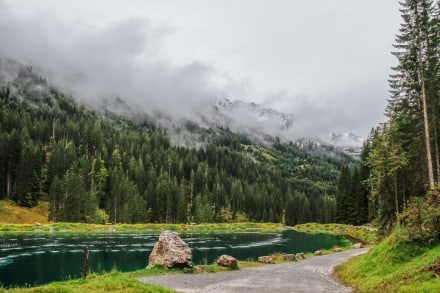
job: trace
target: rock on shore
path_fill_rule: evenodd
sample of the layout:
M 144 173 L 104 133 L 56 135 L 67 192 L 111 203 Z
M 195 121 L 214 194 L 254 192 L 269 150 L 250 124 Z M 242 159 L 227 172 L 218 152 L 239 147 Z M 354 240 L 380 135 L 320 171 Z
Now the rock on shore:
M 192 267 L 192 253 L 187 243 L 182 240 L 177 233 L 169 230 L 164 230 L 161 234 L 158 241 L 155 245 L 149 257 L 149 263 L 147 268 L 150 268 L 157 264 L 161 264 L 167 268 L 180 267 L 178 268 Z

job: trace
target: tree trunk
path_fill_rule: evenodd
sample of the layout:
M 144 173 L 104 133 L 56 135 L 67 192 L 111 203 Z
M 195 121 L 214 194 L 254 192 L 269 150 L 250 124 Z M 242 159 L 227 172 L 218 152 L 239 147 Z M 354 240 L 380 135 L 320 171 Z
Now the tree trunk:
M 438 186 L 440 183 L 440 161 L 439 152 L 438 139 L 437 128 L 435 122 L 434 124 L 434 137 L 435 143 L 434 148 L 435 146 L 436 165 L 437 180 L 436 182 Z
M 417 46 L 418 71 L 419 82 L 421 87 L 421 96 L 423 111 L 424 130 L 425 134 L 426 156 L 427 161 L 428 177 L 429 185 L 430 189 L 433 189 L 435 185 L 434 180 L 431 147 L 430 142 L 430 132 L 429 125 L 428 110 L 426 94 L 426 90 L 424 74 L 424 70 L 426 61 L 424 57 L 426 43 L 421 39 L 423 34 L 420 22 L 420 16 L 416 6 L 415 12 L 417 16 L 416 22 L 417 36 Z
M 428 177 L 430 190 L 431 189 L 433 189 L 435 185 L 434 180 L 431 149 L 430 141 L 429 122 L 428 117 L 428 113 L 426 97 L 425 83 L 424 79 L 423 70 L 419 68 L 419 74 L 421 86 L 422 93 L 423 115 L 425 135 L 426 154 L 427 158 Z
M 6 193 L 8 198 L 10 196 L 12 192 L 11 191 L 12 187 L 11 189 L 11 177 L 9 171 L 7 174 L 7 188 Z
M 394 178 L 394 197 L 395 201 L 396 219 L 396 226 L 399 227 L 400 225 L 399 211 L 398 202 L 398 198 L 397 183 L 397 179 L 395 175 Z
M 117 199 L 115 198 L 114 213 L 114 225 L 118 224 L 117 223 L 116 219 L 117 215 Z

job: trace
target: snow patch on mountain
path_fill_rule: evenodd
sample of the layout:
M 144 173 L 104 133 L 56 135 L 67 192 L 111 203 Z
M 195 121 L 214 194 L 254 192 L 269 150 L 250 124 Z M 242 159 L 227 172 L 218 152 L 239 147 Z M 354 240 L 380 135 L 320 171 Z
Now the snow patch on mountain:
M 135 121 L 149 121 L 159 128 L 165 130 L 173 143 L 184 146 L 200 147 L 210 141 L 205 137 L 213 134 L 221 128 L 226 128 L 236 133 L 246 135 L 252 141 L 268 146 L 278 139 L 282 141 L 292 141 L 301 147 L 310 148 L 322 148 L 326 146 L 336 147 L 354 155 L 359 154 L 363 143 L 363 139 L 350 132 L 344 133 L 338 133 L 331 131 L 329 133 L 319 134 L 314 133 L 306 134 L 302 122 L 295 119 L 294 114 L 284 113 L 257 103 L 228 99 L 209 100 L 191 106 L 191 111 L 183 111 L 179 115 L 173 114 L 165 109 L 147 109 L 128 103 L 122 98 L 116 97 L 95 100 L 94 104 L 86 103 L 97 111 L 105 111 L 124 116 Z M 33 68 L 11 59 L 0 58 L 0 85 L 8 84 L 12 90 L 24 87 L 31 90 L 48 91 L 49 85 L 40 73 Z
M 329 133 L 328 138 L 328 142 L 332 144 L 333 145 L 344 147 L 361 147 L 364 141 L 364 139 L 350 132 L 344 133 L 336 133 L 332 131 L 332 132 Z
M 228 99 L 218 100 L 215 105 L 216 108 L 219 113 L 236 121 L 245 124 L 253 123 L 254 127 L 259 128 L 278 131 L 282 131 L 290 129 L 294 124 L 294 118 L 292 114 L 285 114 L 252 102 L 249 103 L 238 100 L 232 101 Z

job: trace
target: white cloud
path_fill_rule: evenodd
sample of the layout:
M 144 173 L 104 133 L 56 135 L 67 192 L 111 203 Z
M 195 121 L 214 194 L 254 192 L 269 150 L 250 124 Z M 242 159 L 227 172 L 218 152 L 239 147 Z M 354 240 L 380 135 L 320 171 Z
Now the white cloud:
M 282 111 L 291 110 L 311 132 L 336 129 L 356 131 L 362 136 L 379 121 L 388 95 L 386 81 L 393 58 L 389 52 L 399 25 L 397 1 L 372 0 L 368 1 L 339 0 L 329 1 L 254 0 L 120 1 L 0 1 L 0 54 L 41 66 L 54 81 L 90 99 L 118 95 L 147 109 L 158 108 L 177 114 L 190 111 L 196 104 L 219 97 L 229 97 L 267 103 Z

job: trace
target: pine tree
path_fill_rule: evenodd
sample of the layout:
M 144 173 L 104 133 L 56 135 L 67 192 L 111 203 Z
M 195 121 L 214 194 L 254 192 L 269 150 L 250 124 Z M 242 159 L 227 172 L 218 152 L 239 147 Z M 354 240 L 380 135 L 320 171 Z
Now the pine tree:
M 63 189 L 64 195 L 62 201 L 61 213 L 59 215 L 57 219 L 60 221 L 71 222 L 85 222 L 87 214 L 86 213 L 86 207 L 89 202 L 87 199 L 88 195 L 85 187 L 84 178 L 80 174 L 80 172 L 77 168 L 73 167 L 67 171 L 63 179 Z
M 427 175 L 425 179 L 431 189 L 435 185 L 433 168 L 431 132 L 437 127 L 432 127 L 436 122 L 437 113 L 429 110 L 439 109 L 435 102 L 438 98 L 439 93 L 434 89 L 438 89 L 438 39 L 434 36 L 438 35 L 438 24 L 433 20 L 434 10 L 432 0 L 407 0 L 401 3 L 401 10 L 403 22 L 400 29 L 400 33 L 397 37 L 395 46 L 398 51 L 393 53 L 400 63 L 394 68 L 395 74 L 391 75 L 390 84 L 392 97 L 388 109 L 388 115 L 397 122 L 408 122 L 401 119 L 403 115 L 407 119 L 412 121 L 409 126 L 404 132 L 413 137 L 424 136 L 425 162 Z M 421 149 L 421 145 L 412 147 L 411 150 L 417 152 Z M 438 146 L 438 136 L 436 142 Z
M 397 219 L 397 224 L 399 224 L 399 205 L 400 205 L 398 180 L 399 172 L 409 163 L 406 155 L 399 143 L 395 141 L 394 137 L 396 128 L 392 124 L 389 126 L 385 124 L 378 134 L 374 138 L 369 156 L 367 160 L 371 171 L 371 182 L 373 189 L 373 196 L 378 196 L 379 208 L 379 217 L 383 225 L 390 225 L 394 219 Z
M 336 205 L 335 218 L 336 222 L 341 223 L 350 223 L 349 214 L 350 210 L 353 205 L 351 195 L 350 197 L 351 191 L 351 181 L 350 170 L 348 166 L 344 165 L 341 169 L 341 172 L 338 184 L 338 190 L 336 196 Z

